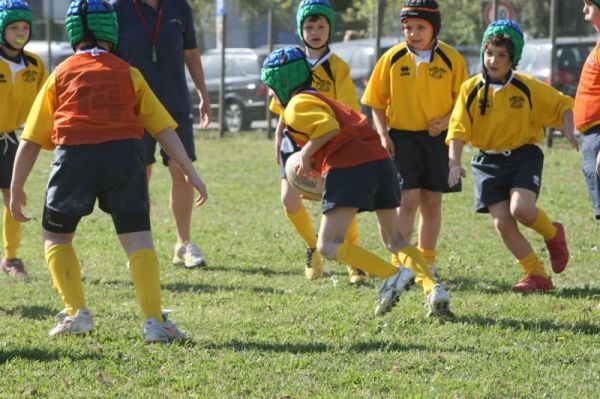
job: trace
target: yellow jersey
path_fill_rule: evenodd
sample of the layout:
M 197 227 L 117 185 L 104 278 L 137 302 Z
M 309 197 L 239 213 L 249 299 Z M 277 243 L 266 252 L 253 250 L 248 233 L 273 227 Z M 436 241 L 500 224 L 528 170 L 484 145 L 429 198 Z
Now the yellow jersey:
M 22 63 L 19 65 L 0 57 L 0 133 L 10 132 L 18 128 L 24 124 L 37 94 L 45 80 L 47 76 L 46 69 L 40 57 L 32 53 L 25 51 Z
M 515 149 L 527 144 L 535 144 L 544 138 L 543 127 L 558 127 L 562 125 L 562 116 L 565 111 L 573 108 L 574 100 L 546 84 L 522 73 L 513 72 L 506 84 L 488 87 L 487 105 L 484 115 L 480 108 L 485 88 L 485 83 L 480 73 L 462 84 L 459 96 L 452 113 L 446 142 L 454 139 L 466 142 L 484 151 L 505 151 Z
M 377 63 L 372 73 L 362 98 L 362 103 L 376 109 L 385 110 L 389 128 L 407 131 L 423 131 L 428 129 L 429 123 L 432 119 L 446 116 L 451 112 L 462 83 L 469 77 L 465 61 L 461 54 L 456 50 L 442 41 L 437 41 L 430 53 L 429 59 L 423 60 L 420 56 L 409 49 L 406 42 L 396 45 L 384 53 Z

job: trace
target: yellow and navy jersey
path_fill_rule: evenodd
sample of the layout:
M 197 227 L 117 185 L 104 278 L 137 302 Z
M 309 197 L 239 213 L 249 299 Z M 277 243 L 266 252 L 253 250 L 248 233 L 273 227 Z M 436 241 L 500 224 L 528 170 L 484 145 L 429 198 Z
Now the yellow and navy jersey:
M 379 135 L 371 128 L 365 115 L 352 109 L 338 101 L 331 99 L 320 93 L 311 90 L 294 95 L 285 109 L 283 116 L 292 139 L 303 147 L 309 140 L 318 138 L 335 130 L 335 136 L 314 154 L 313 158 L 317 170 L 324 175 L 329 169 L 350 167 L 376 160 L 389 158 L 387 151 L 381 146 Z
M 144 128 L 153 136 L 170 127 L 177 127 L 176 123 L 154 94 L 138 69 L 130 66 L 111 53 L 103 52 L 98 55 L 93 55 L 88 52 L 78 52 L 60 65 L 48 78 L 34 102 L 23 132 L 22 138 L 40 145 L 46 149 L 51 150 L 57 145 L 97 144 L 109 141 L 127 139 L 142 139 Z
M 440 40 L 433 48 L 429 60 L 424 60 L 407 47 L 406 42 L 396 45 L 384 53 L 376 64 L 362 98 L 362 103 L 376 109 L 385 110 L 389 128 L 408 131 L 423 131 L 428 129 L 429 122 L 433 119 L 448 115 L 451 111 L 460 89 L 460 85 L 469 77 L 465 61 L 461 54 L 456 50 Z
M 487 96 L 487 105 L 484 113 L 482 109 L 485 86 L 481 73 L 473 77 L 462 85 L 459 96 L 450 118 L 447 143 L 453 139 L 464 141 L 484 151 L 505 151 L 515 149 L 527 144 L 535 144 L 544 138 L 543 127 L 560 127 L 562 123 L 562 116 L 564 112 L 573 108 L 573 99 L 548 85 L 525 74 L 514 72 L 505 85 L 489 85 Z
M 334 99 L 359 112 L 360 107 L 355 88 L 351 77 L 349 65 L 337 55 L 332 53 L 329 58 L 317 65 L 312 71 L 313 75 L 312 88 L 329 98 Z M 270 104 L 270 110 L 276 114 L 281 115 L 281 109 L 273 98 Z
M 9 132 L 14 130 L 24 124 L 38 92 L 42 86 L 47 76 L 45 67 L 40 57 L 32 53 L 25 51 L 22 63 L 17 64 L 5 59 L 0 56 L 0 132 Z

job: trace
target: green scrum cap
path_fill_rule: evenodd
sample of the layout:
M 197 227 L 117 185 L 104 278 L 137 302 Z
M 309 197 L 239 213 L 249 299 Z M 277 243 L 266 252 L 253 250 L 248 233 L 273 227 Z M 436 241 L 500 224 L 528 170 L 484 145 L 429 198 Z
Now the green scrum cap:
M 524 37 L 520 26 L 514 21 L 507 19 L 498 20 L 491 23 L 484 32 L 480 52 L 481 59 L 483 63 L 486 41 L 491 37 L 496 37 L 508 39 L 513 43 L 514 49 L 514 54 L 512 54 L 512 59 L 513 69 L 515 69 L 520 61 L 524 45 Z
M 600 8 L 600 0 L 591 0 L 596 6 Z
M 312 80 L 312 72 L 303 52 L 297 47 L 288 47 L 276 50 L 269 55 L 265 60 L 261 72 L 261 78 L 262 82 L 274 91 L 282 105 L 287 106 L 291 98 L 293 92 L 298 89 L 309 85 Z
M 109 42 L 113 44 L 113 52 L 118 42 L 118 26 L 117 17 L 111 4 L 106 0 L 73 0 L 68 8 L 66 17 L 65 26 L 68 38 L 73 49 L 78 42 L 85 40 L 90 40 L 92 41 L 101 40 Z
M 335 19 L 335 13 L 329 1 L 330 0 L 302 0 L 298 8 L 296 16 L 298 36 L 304 41 L 302 30 L 303 23 L 306 18 L 313 15 L 323 15 L 328 20 L 329 26 L 329 35 L 328 42 L 334 29 Z
M 32 15 L 28 3 L 22 0 L 5 0 L 0 2 L 0 44 L 8 45 L 5 39 L 5 29 L 10 24 L 17 21 L 23 21 L 29 24 L 31 30 L 32 22 Z M 28 37 L 27 41 L 29 41 Z

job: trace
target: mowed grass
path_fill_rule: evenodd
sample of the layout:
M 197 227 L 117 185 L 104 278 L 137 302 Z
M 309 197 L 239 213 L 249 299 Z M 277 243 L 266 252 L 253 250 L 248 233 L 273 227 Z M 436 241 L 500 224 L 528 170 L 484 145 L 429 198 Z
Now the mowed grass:
M 564 274 L 552 278 L 558 289 L 548 294 L 521 295 L 510 292 L 522 272 L 493 229 L 490 216 L 475 214 L 470 171 L 462 193 L 447 196 L 444 205 L 444 222 L 438 248 L 440 274 L 451 295 L 455 318 L 444 322 L 425 317 L 424 296 L 419 288 L 402 295 L 396 309 L 379 319 L 372 314 L 380 283 L 374 278 L 361 287 L 350 286 L 342 266 L 328 261 L 326 278 L 311 282 L 304 279 L 304 247 L 283 215 L 279 201 L 279 177 L 271 142 L 257 131 L 220 140 L 212 133 L 197 136 L 198 167 L 209 188 L 209 202 L 194 212 L 193 237 L 204 248 L 210 267 L 188 271 L 170 264 L 175 235 L 168 202 L 170 182 L 166 168 L 157 165 L 151 184 L 153 230 L 160 261 L 164 308 L 175 309 L 172 318 L 193 340 L 184 344 L 144 346 L 141 337 L 142 320 L 126 265 L 126 258 L 117 241 L 110 217 L 97 210 L 81 222 L 74 244 L 81 260 L 86 303 L 95 316 L 96 330 L 92 336 L 51 338 L 46 336 L 63 304 L 53 289 L 42 251 L 40 219 L 51 154 L 42 154 L 28 183 L 29 213 L 36 219 L 24 226 L 21 254 L 32 277 L 28 283 L 1 276 L 0 307 L 0 397 L 4 397 L 265 398 L 598 398 L 600 394 L 600 281 L 599 227 L 591 211 L 580 167 L 580 154 L 567 149 L 561 139 L 555 149 L 547 150 L 542 192 L 538 203 L 551 217 L 565 222 L 572 258 Z M 375 214 L 359 215 L 360 243 L 387 258 L 379 241 Z M 537 252 L 548 262 L 541 237 L 524 230 Z M 307 203 L 317 222 L 319 211 L 318 203 Z M 465 153 L 464 165 L 472 154 Z

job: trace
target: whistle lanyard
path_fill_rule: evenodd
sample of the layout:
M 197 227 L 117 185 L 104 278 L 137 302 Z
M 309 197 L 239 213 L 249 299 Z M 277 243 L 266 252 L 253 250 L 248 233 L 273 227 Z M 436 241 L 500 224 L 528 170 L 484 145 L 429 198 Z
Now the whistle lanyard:
M 152 45 L 152 52 L 151 59 L 152 57 L 152 62 L 157 63 L 157 44 L 160 31 L 161 27 L 162 15 L 163 10 L 162 7 L 162 2 L 163 1 L 159 2 L 157 18 L 156 25 L 154 32 L 151 32 L 150 28 L 147 21 L 143 15 L 139 5 L 138 0 L 132 0 L 137 13 L 151 41 Z

